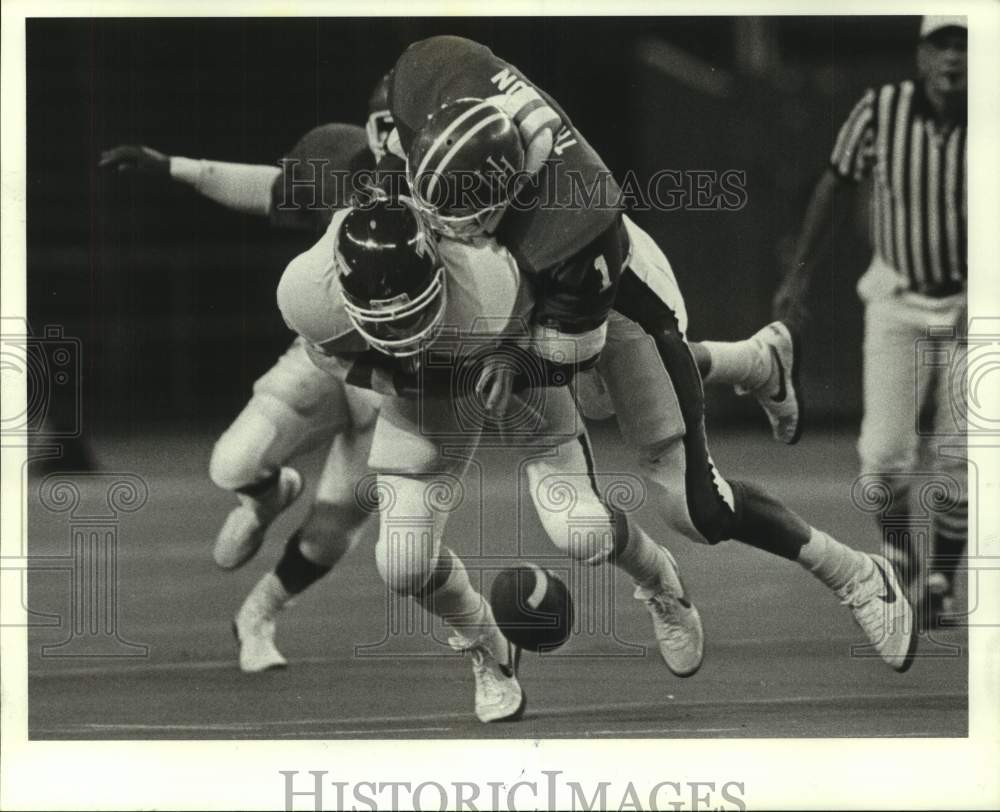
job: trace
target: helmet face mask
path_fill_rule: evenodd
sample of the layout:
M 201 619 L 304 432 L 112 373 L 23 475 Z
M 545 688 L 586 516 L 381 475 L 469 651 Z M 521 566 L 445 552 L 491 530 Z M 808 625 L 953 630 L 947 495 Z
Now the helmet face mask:
M 368 117 L 366 123 L 366 132 L 369 148 L 378 163 L 386 154 L 386 143 L 394 127 L 394 120 L 389 106 L 388 95 L 391 72 L 384 75 L 375 86 L 369 99 L 368 106 Z
M 491 101 L 480 99 L 459 99 L 443 106 L 431 116 L 415 138 L 407 156 L 406 173 L 414 203 L 431 229 L 453 239 L 466 240 L 494 233 L 513 198 L 524 170 L 525 155 L 518 128 L 508 114 Z
M 508 202 L 499 203 L 470 214 L 450 215 L 445 214 L 415 196 L 414 203 L 424 221 L 431 230 L 448 238 L 465 242 L 481 237 L 488 236 L 495 232 L 508 206 Z
M 444 316 L 447 298 L 445 271 L 415 209 L 409 201 L 403 198 L 396 200 L 380 199 L 363 208 L 356 208 L 349 212 L 338 229 L 334 249 L 334 261 L 348 319 L 370 347 L 387 355 L 403 358 L 418 355 L 439 332 Z
M 425 291 L 412 300 L 405 294 L 386 300 L 373 300 L 366 306 L 359 305 L 346 296 L 344 302 L 347 315 L 359 333 L 372 348 L 382 353 L 396 357 L 407 357 L 419 354 L 438 333 L 444 316 L 446 301 L 446 291 L 443 267 L 438 267 L 431 284 Z
M 366 124 L 366 132 L 369 148 L 375 157 L 376 162 L 381 160 L 387 152 L 386 143 L 390 134 L 394 128 L 394 120 L 390 111 L 386 109 L 370 111 Z

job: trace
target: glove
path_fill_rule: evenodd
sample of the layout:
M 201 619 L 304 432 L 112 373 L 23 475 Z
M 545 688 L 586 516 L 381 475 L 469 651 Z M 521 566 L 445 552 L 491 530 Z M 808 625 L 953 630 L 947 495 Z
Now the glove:
M 119 172 L 132 171 L 142 174 L 170 177 L 170 161 L 169 157 L 151 148 L 140 145 L 121 145 L 102 152 L 98 166 L 114 169 Z

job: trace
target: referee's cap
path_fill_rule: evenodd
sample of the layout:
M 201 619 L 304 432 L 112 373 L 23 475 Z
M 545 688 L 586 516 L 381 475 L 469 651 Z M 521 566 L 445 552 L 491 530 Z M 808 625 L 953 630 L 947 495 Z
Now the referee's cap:
M 944 28 L 953 27 L 957 27 L 963 29 L 967 29 L 967 23 L 965 15 L 927 15 L 922 18 L 920 30 L 920 39 L 924 39 L 934 33 Z

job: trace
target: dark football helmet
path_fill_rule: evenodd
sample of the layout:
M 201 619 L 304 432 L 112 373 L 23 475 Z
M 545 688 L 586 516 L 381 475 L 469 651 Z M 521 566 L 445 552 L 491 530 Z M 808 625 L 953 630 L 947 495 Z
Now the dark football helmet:
M 394 127 L 394 120 L 389 105 L 388 95 L 391 71 L 380 79 L 373 90 L 368 103 L 368 116 L 366 124 L 366 131 L 369 148 L 374 155 L 377 163 L 383 158 L 386 152 L 386 142 Z
M 346 312 L 354 326 L 372 348 L 394 357 L 406 357 L 418 354 L 437 333 L 444 315 L 446 300 L 445 272 L 436 250 L 433 237 L 424 230 L 419 215 L 407 199 L 379 198 L 350 210 L 337 229 L 334 251 L 337 274 L 343 294 Z
M 272 186 L 269 219 L 273 225 L 281 227 L 309 229 L 322 233 L 329 226 L 334 210 L 350 205 L 350 194 L 356 177 L 365 177 L 359 174 L 374 169 L 374 163 L 368 151 L 365 132 L 357 125 L 333 123 L 320 126 L 309 131 L 295 144 L 280 163 L 282 171 Z
M 525 153 L 517 126 L 511 117 L 490 100 L 460 99 L 443 106 L 430 116 L 413 141 L 407 155 L 407 176 L 414 202 L 432 229 L 448 237 L 463 239 L 493 233 L 524 175 Z

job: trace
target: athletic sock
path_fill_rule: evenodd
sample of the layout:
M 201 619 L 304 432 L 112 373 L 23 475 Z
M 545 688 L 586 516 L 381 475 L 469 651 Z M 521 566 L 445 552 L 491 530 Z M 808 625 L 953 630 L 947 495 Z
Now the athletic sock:
M 247 596 L 241 609 L 240 615 L 249 610 L 251 614 L 270 618 L 285 606 L 292 596 L 274 572 L 268 572 L 256 583 Z
M 311 561 L 304 556 L 300 547 L 301 532 L 297 531 L 287 542 L 283 555 L 273 573 L 290 596 L 298 594 L 304 590 L 331 570 L 333 566 L 318 564 Z
M 731 342 L 704 341 L 699 343 L 710 353 L 711 365 L 704 380 L 706 384 L 726 384 L 735 386 L 744 391 L 751 391 L 766 384 L 771 374 L 771 365 L 769 357 L 763 352 L 759 343 L 751 339 L 746 339 L 741 341 Z
M 463 563 L 450 549 L 442 547 L 435 572 L 428 584 L 414 597 L 420 605 L 444 622 L 469 642 L 481 637 L 501 664 L 507 664 L 507 641 L 497 626 L 489 602 L 473 587 Z
M 652 588 L 658 585 L 666 565 L 666 558 L 660 553 L 660 548 L 639 525 L 632 521 L 618 521 L 616 525 L 616 550 L 611 560 L 614 565 L 629 575 L 639 587 Z M 626 538 L 619 540 L 617 536 L 620 532 L 624 532 Z
M 863 580 L 874 571 L 874 563 L 870 557 L 839 542 L 826 533 L 811 527 L 810 540 L 801 547 L 797 558 L 798 562 L 832 590 L 841 590 L 856 576 Z

